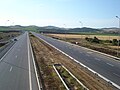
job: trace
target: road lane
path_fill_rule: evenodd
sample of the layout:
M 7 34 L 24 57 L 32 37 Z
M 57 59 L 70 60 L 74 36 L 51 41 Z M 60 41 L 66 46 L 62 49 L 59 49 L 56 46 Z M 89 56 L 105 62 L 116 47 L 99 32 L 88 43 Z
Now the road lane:
M 114 59 L 109 57 L 95 52 L 89 53 L 89 54 L 88 56 L 88 52 L 92 52 L 91 51 L 75 45 L 68 43 L 67 43 L 63 41 L 57 40 L 49 37 L 43 36 L 43 35 L 32 32 L 33 34 L 39 38 L 41 38 L 52 45 L 64 52 L 75 59 L 87 66 L 93 70 L 97 72 L 108 79 L 112 81 L 118 85 L 120 86 L 120 76 L 119 78 L 120 72 L 120 63 L 119 61 L 115 61 Z M 113 67 L 109 66 L 111 65 L 113 65 Z M 108 64 L 106 63 L 109 63 L 109 65 Z
M 33 64 L 31 56 L 31 51 L 27 49 L 30 49 L 28 41 L 27 42 L 28 37 L 28 33 L 27 32 L 20 36 L 21 38 L 16 42 L 14 46 L 8 54 L 4 57 L 0 63 L 0 90 L 39 90 L 38 89 L 37 83 L 33 67 Z M 30 89 L 30 86 L 29 81 L 30 83 L 29 72 L 31 75 L 31 84 L 32 88 Z M 28 57 L 28 52 L 29 54 L 30 57 Z M 29 69 L 29 65 L 30 63 L 30 67 Z M 28 62 L 29 60 L 29 64 Z

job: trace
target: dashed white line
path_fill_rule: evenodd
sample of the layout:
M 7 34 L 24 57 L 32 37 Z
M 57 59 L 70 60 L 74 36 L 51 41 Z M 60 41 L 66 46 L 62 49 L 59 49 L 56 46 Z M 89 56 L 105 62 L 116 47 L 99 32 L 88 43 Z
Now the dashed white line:
M 119 75 L 115 73 L 112 73 L 115 75 L 119 77 L 120 77 L 120 75 Z
M 14 57 L 17 58 L 17 55 Z
M 81 53 L 82 55 L 82 52 L 78 52 Z
M 12 66 L 9 71 L 11 72 L 12 70 Z
M 107 63 L 108 65 L 113 67 L 115 65 L 109 64 L 111 63 Z
M 86 56 L 91 56 L 88 54 L 86 54 Z
M 90 54 L 94 52 L 86 52 Z
M 102 61 L 98 58 L 94 58 L 98 61 Z

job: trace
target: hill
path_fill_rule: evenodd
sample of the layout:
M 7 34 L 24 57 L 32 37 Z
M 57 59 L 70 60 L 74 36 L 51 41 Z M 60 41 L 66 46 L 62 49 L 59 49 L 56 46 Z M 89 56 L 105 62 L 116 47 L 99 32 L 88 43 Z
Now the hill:
M 0 31 L 12 31 L 10 30 L 15 31 L 20 31 L 18 30 L 22 31 L 21 30 L 25 31 L 23 30 L 28 31 L 34 31 L 44 33 L 79 33 L 83 32 L 88 33 L 105 33 L 116 34 L 120 33 L 120 29 L 116 28 L 104 28 L 100 29 L 90 28 L 85 27 L 81 28 L 63 28 L 52 26 L 47 26 L 41 27 L 33 25 L 28 26 L 24 26 L 16 25 L 14 26 L 0 26 Z

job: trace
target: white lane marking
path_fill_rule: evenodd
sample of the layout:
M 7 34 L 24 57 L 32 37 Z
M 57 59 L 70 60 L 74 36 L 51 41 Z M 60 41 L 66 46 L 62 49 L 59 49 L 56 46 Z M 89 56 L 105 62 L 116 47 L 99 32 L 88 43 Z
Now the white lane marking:
M 90 61 L 92 60 L 86 59 L 86 61 Z
M 102 61 L 98 58 L 94 58 L 98 61 Z
M 91 56 L 88 54 L 86 54 L 86 56 Z
M 17 58 L 17 55 L 14 57 Z
M 120 75 L 119 75 L 115 73 L 112 73 L 115 75 L 119 77 L 120 77 Z
M 12 66 L 9 71 L 11 72 L 12 70 Z
M 88 52 L 86 53 L 92 54 L 94 52 Z
M 82 55 L 82 52 L 78 52 L 81 53 Z
M 108 65 L 113 67 L 115 65 L 109 64 L 111 63 L 107 63 Z
M 29 48 L 30 50 L 29 46 L 30 48 L 29 43 L 29 37 L 27 32 L 27 40 L 28 52 L 28 61 L 29 73 L 29 82 L 30 90 L 32 90 L 32 86 L 31 77 L 31 73 L 30 60 L 30 53 Z

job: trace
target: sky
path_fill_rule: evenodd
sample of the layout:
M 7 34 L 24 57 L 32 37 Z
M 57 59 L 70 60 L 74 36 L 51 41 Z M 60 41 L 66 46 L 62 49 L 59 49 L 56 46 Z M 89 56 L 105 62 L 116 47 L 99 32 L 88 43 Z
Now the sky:
M 29 25 L 46 26 L 50 25 L 53 26 L 70 28 L 81 27 L 103 28 L 116 27 L 118 27 L 118 19 L 114 16 L 120 16 L 120 0 L 0 0 L 0 26 L 19 25 L 27 26 Z

